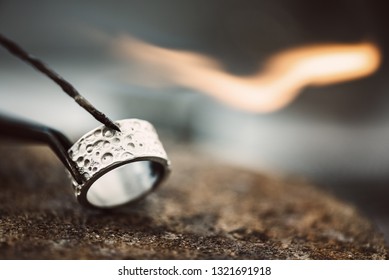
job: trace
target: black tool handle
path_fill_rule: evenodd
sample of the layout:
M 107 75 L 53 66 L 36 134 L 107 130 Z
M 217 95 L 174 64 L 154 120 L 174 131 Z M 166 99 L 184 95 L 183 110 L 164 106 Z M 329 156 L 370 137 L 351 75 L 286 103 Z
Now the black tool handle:
M 41 143 L 49 145 L 78 183 L 81 183 L 85 180 L 78 170 L 75 162 L 71 160 L 67 152 L 72 145 L 71 141 L 64 135 L 60 132 L 49 127 L 33 122 L 20 119 L 6 115 L 0 113 L 0 137 L 5 138 Z

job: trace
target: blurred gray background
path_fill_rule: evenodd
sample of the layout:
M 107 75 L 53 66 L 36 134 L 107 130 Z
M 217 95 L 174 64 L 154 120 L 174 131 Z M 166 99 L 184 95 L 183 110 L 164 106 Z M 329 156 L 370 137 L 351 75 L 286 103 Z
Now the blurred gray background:
M 177 143 L 190 143 L 220 159 L 254 169 L 284 176 L 304 177 L 340 197 L 356 205 L 377 224 L 389 241 L 389 105 L 388 94 L 389 86 L 387 58 L 388 44 L 386 29 L 389 24 L 384 1 L 312 1 L 306 0 L 288 1 L 176 0 L 154 1 L 38 1 L 0 0 L 0 31 L 43 60 L 68 80 L 98 108 L 114 119 L 136 117 L 151 120 L 162 132 L 163 137 Z M 272 114 L 254 114 L 233 109 L 190 89 L 179 87 L 149 87 L 122 79 L 135 71 L 130 61 L 121 61 L 113 52 L 109 41 L 123 34 L 127 34 L 161 47 L 198 52 L 212 57 L 221 63 L 226 71 L 236 75 L 248 75 L 255 72 L 268 57 L 280 51 L 293 47 L 317 43 L 354 43 L 369 40 L 378 44 L 383 55 L 382 65 L 377 73 L 366 78 L 324 87 L 308 88 L 288 107 Z M 56 85 L 4 50 L 0 48 L 0 112 L 28 118 L 55 127 L 74 139 L 99 124 L 60 91 Z

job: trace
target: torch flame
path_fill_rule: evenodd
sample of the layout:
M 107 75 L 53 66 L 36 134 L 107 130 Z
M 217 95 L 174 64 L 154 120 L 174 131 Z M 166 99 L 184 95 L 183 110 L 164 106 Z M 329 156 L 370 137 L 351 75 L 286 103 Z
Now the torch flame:
M 160 76 L 171 83 L 193 89 L 211 96 L 231 106 L 248 111 L 264 113 L 281 109 L 295 99 L 302 89 L 308 86 L 321 86 L 355 79 L 367 76 L 375 72 L 379 66 L 381 58 L 380 52 L 376 45 L 370 43 L 348 44 L 327 44 L 308 46 L 286 50 L 271 57 L 267 62 L 263 70 L 253 75 L 245 77 L 236 76 L 224 71 L 218 62 L 206 56 L 192 52 L 167 49 L 146 43 L 128 36 L 118 38 L 115 45 L 117 51 L 132 61 L 137 61 L 144 66 L 148 66 Z

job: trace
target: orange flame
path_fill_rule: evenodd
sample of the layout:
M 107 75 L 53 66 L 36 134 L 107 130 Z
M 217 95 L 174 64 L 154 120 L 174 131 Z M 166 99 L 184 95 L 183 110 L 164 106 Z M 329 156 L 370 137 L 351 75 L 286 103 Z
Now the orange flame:
M 381 58 L 379 49 L 373 43 L 345 44 L 327 44 L 312 46 L 307 46 L 288 50 L 275 55 L 268 60 L 263 71 L 249 77 L 241 77 L 225 72 L 216 61 L 203 55 L 191 52 L 167 49 L 151 45 L 131 37 L 126 36 L 119 38 L 116 42 L 116 50 L 127 58 L 138 62 L 142 65 L 151 67 L 150 69 L 169 82 L 205 93 L 233 107 L 253 112 L 271 112 L 281 108 L 293 101 L 302 89 L 307 86 L 320 86 L 360 78 L 371 74 L 376 71 L 379 66 Z

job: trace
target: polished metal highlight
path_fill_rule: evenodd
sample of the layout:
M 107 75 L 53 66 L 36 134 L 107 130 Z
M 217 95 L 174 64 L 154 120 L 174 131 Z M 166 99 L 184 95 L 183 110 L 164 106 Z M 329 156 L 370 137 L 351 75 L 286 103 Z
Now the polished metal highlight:
M 81 184 L 73 180 L 73 186 L 77 200 L 84 206 L 95 208 L 112 208 L 136 201 L 143 197 L 156 188 L 166 177 L 170 172 L 170 162 L 154 128 L 149 122 L 138 119 L 127 119 L 114 122 L 122 131 L 116 131 L 105 126 L 101 126 L 87 133 L 68 150 L 69 157 L 76 163 L 78 170 L 84 179 Z

